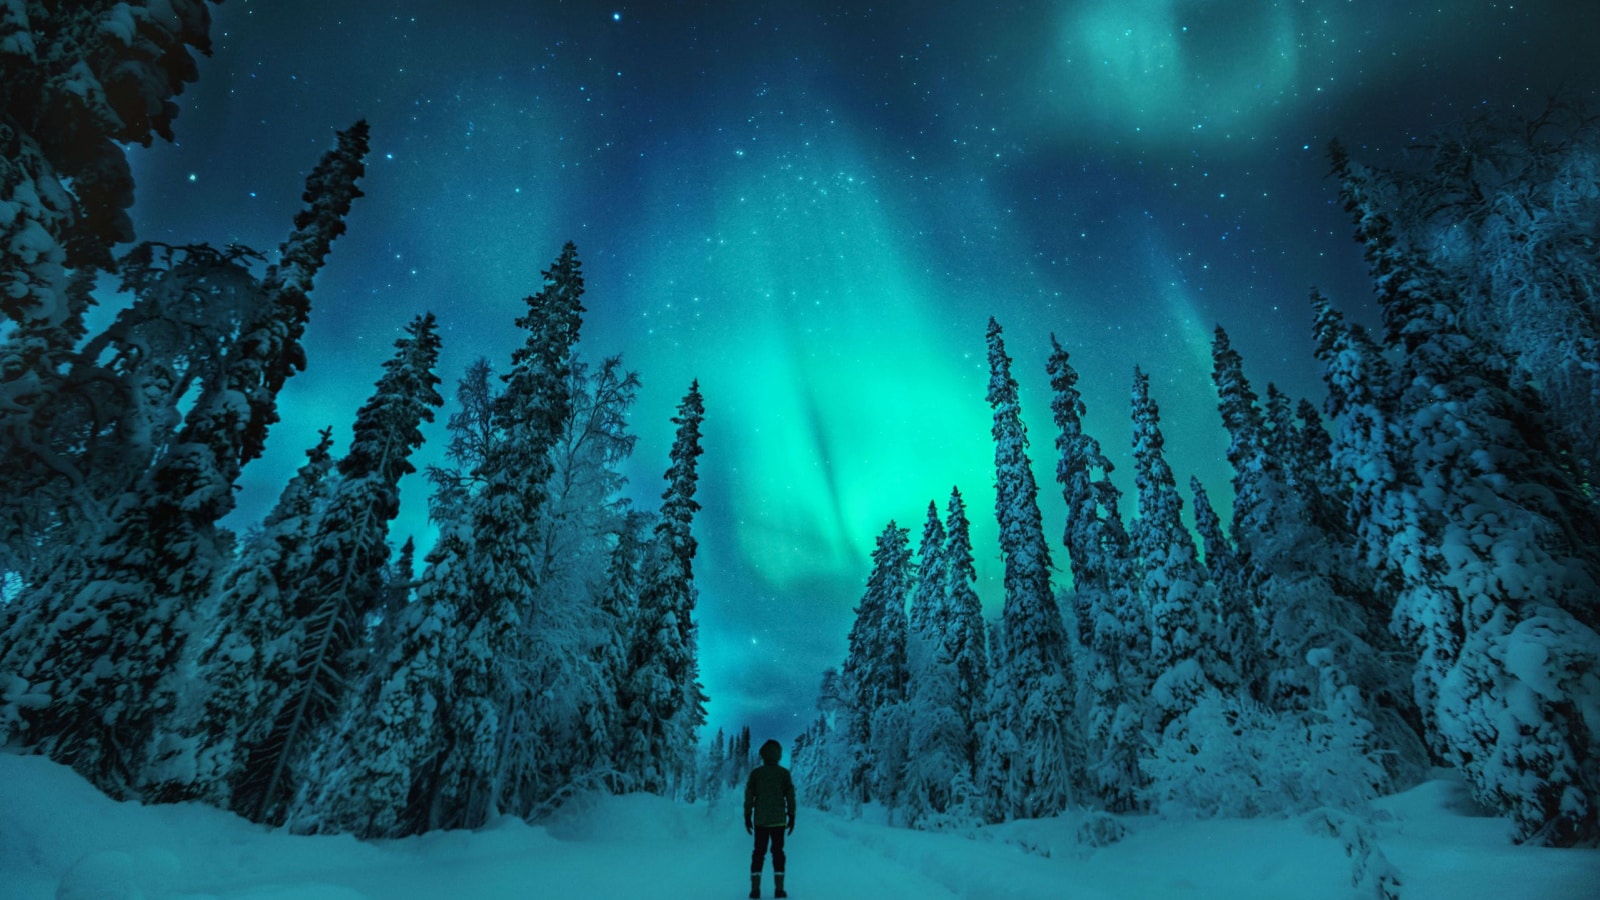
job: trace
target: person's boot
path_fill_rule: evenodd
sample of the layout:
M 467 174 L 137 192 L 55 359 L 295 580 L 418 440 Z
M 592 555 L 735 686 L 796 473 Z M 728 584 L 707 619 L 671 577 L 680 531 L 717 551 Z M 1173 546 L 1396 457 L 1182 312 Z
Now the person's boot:
M 750 898 L 761 898 L 760 887 L 761 877 L 759 873 L 751 873 L 751 883 Z
M 774 898 L 786 898 L 787 896 L 784 886 L 784 873 L 775 873 L 775 889 Z

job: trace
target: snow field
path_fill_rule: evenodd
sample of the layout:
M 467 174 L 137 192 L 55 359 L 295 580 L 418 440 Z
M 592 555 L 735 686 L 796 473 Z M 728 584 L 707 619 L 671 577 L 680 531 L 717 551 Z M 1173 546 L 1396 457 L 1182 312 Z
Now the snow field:
M 648 795 L 582 797 L 537 827 L 505 817 L 476 832 L 439 832 L 403 840 L 365 843 L 346 836 L 292 836 L 201 805 L 146 806 L 110 801 L 68 770 L 39 757 L 0 756 L 0 898 L 7 900 L 483 900 L 578 897 L 736 898 L 745 896 L 750 846 L 734 794 L 711 805 L 682 805 Z M 1291 819 L 1180 821 L 1127 816 L 1128 835 L 1112 846 L 1091 848 L 1077 842 L 1080 814 L 980 828 L 970 836 L 916 832 L 879 824 L 872 809 L 858 821 L 803 808 L 796 833 L 788 839 L 790 894 L 797 899 L 1099 900 L 1113 898 L 1216 898 L 1220 900 L 1348 900 L 1361 895 L 1350 885 L 1351 866 L 1339 841 L 1317 833 L 1306 817 Z M 1477 814 L 1459 781 L 1439 780 L 1379 802 L 1376 829 L 1381 850 L 1402 874 L 1404 900 L 1589 900 L 1600 895 L 1600 851 L 1519 847 L 1508 843 L 1509 822 Z M 770 860 L 762 883 L 767 897 L 772 889 Z

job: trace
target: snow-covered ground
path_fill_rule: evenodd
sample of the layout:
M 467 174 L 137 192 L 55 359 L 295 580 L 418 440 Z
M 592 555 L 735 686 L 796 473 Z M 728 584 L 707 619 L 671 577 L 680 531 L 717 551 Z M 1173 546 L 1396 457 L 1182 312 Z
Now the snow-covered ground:
M 0 756 L 0 898 L 70 900 L 244 898 L 251 900 L 435 900 L 439 898 L 736 898 L 747 894 L 748 840 L 732 797 L 714 805 L 683 806 L 646 795 L 587 799 L 537 828 L 508 818 L 476 833 L 450 832 L 372 845 L 346 837 L 301 837 L 270 830 L 195 804 L 146 807 L 109 801 L 68 770 L 36 757 Z M 789 889 L 795 899 L 986 898 L 1340 898 L 1356 896 L 1341 842 L 1319 834 L 1312 816 L 1286 820 L 1183 822 L 1131 818 L 1125 839 L 1097 850 L 1077 843 L 1077 816 L 981 829 L 976 837 L 921 833 L 804 810 L 789 844 Z M 1558 851 L 1510 846 L 1505 821 L 1475 815 L 1459 783 L 1438 780 L 1382 802 L 1375 828 L 1380 848 L 1402 877 L 1406 900 L 1600 898 L 1600 851 Z

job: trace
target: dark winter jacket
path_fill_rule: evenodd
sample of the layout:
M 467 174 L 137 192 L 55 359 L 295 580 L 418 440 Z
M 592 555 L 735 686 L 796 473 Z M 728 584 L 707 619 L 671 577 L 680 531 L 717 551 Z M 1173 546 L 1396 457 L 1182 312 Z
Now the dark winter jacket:
M 773 742 L 768 742 L 775 752 L 769 752 L 768 746 L 763 746 L 761 753 L 764 764 L 751 772 L 745 792 L 744 813 L 747 825 L 781 827 L 793 824 L 796 808 L 795 791 L 789 770 L 777 764 L 781 749 Z

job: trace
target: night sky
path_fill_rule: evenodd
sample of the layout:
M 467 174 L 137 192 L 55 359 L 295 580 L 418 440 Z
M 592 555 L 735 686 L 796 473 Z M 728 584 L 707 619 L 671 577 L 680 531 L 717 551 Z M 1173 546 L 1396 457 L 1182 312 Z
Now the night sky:
M 1528 109 L 1559 89 L 1596 102 L 1600 3 L 1359 0 L 1058 0 L 1054 2 L 657 2 L 627 5 L 519 0 L 230 0 L 213 10 L 215 51 L 181 101 L 177 144 L 132 151 L 140 239 L 276 247 L 289 230 L 305 174 L 342 128 L 363 117 L 373 128 L 365 191 L 314 290 L 308 370 L 289 382 L 265 458 L 247 468 L 237 527 L 259 517 L 325 424 L 343 441 L 402 325 L 426 309 L 442 320 L 445 393 L 480 354 L 502 370 L 521 336 L 511 323 L 566 239 L 577 243 L 588 287 L 581 352 L 592 359 L 620 352 L 642 378 L 629 494 L 650 510 L 659 502 L 677 400 L 698 377 L 707 408 L 697 527 L 701 678 L 711 698 L 710 724 L 789 739 L 810 720 L 821 670 L 840 663 L 875 536 L 891 518 L 919 535 L 927 504 L 959 486 L 968 499 L 986 611 L 1001 608 L 983 329 L 991 314 L 1002 323 L 1023 396 L 1049 539 L 1057 549 L 1063 524 L 1043 363 L 1054 331 L 1082 376 L 1090 429 L 1119 463 L 1117 481 L 1130 494 L 1128 399 L 1135 364 L 1150 372 L 1175 473 L 1198 475 L 1225 508 L 1230 474 L 1209 378 L 1211 329 L 1226 326 L 1254 382 L 1321 399 L 1304 296 L 1314 283 L 1359 320 L 1374 317 L 1359 251 L 1327 177 L 1326 143 L 1337 136 L 1363 161 L 1386 163 L 1480 104 Z M 421 476 L 408 479 L 393 539 L 431 544 Z M 446 408 L 418 462 L 441 461 Z

